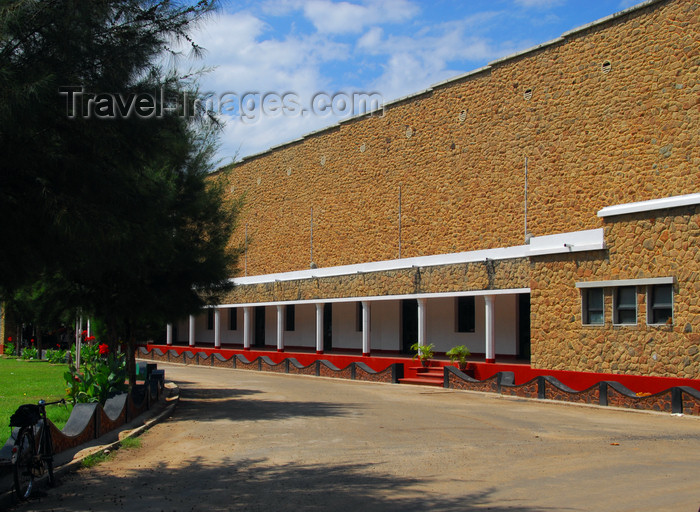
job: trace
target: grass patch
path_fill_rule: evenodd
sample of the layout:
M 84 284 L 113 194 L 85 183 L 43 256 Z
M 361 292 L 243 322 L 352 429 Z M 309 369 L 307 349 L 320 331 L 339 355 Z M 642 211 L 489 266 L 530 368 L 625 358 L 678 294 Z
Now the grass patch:
M 14 358 L 0 357 L 0 446 L 4 445 L 11 433 L 9 422 L 10 417 L 20 405 L 27 403 L 36 403 L 41 399 L 48 401 L 58 400 L 66 396 L 66 386 L 63 374 L 67 369 L 67 365 L 51 365 L 46 362 L 31 360 L 19 360 Z M 47 407 L 47 417 L 59 428 L 63 428 L 69 417 L 72 409 L 72 403 L 65 406 L 55 405 Z
M 115 451 L 105 450 L 104 451 L 89 455 L 84 458 L 81 462 L 81 466 L 84 468 L 91 468 L 105 461 L 109 460 L 114 457 Z
M 112 459 L 116 455 L 116 448 L 112 450 L 106 449 L 97 453 L 86 456 L 81 463 L 82 468 L 91 468 L 101 463 Z M 121 440 L 118 446 L 119 449 L 133 449 L 141 447 L 141 440 L 136 437 L 132 438 L 125 438 Z
M 120 447 L 126 449 L 133 449 L 140 448 L 141 444 L 141 439 L 137 437 L 132 437 L 128 438 L 124 438 L 120 443 Z

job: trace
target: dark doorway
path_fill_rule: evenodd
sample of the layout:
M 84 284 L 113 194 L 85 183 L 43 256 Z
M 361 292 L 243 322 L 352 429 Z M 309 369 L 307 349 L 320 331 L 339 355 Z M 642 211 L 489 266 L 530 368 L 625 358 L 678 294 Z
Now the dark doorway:
M 255 315 L 254 321 L 255 325 L 254 344 L 255 347 L 265 347 L 265 306 L 256 306 L 255 309 Z
M 324 303 L 323 324 L 323 340 L 324 352 L 330 352 L 332 349 L 332 303 Z
M 518 294 L 518 358 L 520 359 L 529 361 L 531 353 L 530 334 L 530 294 Z
M 407 354 L 413 353 L 409 347 L 418 341 L 418 301 L 415 299 L 406 299 L 402 301 L 401 316 L 401 327 L 402 353 Z

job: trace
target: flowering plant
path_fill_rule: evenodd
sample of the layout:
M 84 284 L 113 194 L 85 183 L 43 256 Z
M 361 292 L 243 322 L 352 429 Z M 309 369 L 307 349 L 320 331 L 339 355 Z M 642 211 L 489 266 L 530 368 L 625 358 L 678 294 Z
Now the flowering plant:
M 83 345 L 81 352 L 81 363 L 79 371 L 74 365 L 69 366 L 68 371 L 64 375 L 67 385 L 67 393 L 70 400 L 74 403 L 97 402 L 104 404 L 107 399 L 115 395 L 128 390 L 126 382 L 126 364 L 124 354 L 119 353 L 115 354 L 110 353 L 107 344 Z
M 21 359 L 28 360 L 34 359 L 38 359 L 38 351 L 36 348 L 32 347 L 26 347 L 28 348 L 24 348 L 22 352 Z
M 4 353 L 7 355 L 14 355 L 15 351 L 15 346 L 13 342 L 12 341 L 12 337 L 8 337 L 7 343 L 4 346 Z
M 60 364 L 65 363 L 66 359 L 66 350 L 56 349 L 51 349 L 46 351 L 46 358 L 50 364 Z

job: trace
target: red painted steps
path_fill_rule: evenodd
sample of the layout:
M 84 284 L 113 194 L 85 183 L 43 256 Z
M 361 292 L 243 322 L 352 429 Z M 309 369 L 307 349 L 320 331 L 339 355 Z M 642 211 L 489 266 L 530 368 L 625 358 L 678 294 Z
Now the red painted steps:
M 415 371 L 416 375 L 415 377 L 407 377 L 399 379 L 400 384 L 408 384 L 430 386 L 439 387 L 443 387 L 444 383 L 444 371 L 442 367 L 424 367 L 411 367 L 410 370 Z

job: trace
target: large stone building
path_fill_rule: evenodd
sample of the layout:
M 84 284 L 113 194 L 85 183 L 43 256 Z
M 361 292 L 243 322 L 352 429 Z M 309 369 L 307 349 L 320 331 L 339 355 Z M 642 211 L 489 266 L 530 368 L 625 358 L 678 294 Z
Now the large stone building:
M 463 344 L 488 362 L 510 358 L 529 359 L 533 368 L 700 378 L 700 5 L 694 0 L 653 0 L 567 33 L 556 39 L 384 106 L 383 112 L 360 116 L 246 159 L 218 177 L 234 197 L 245 193 L 245 205 L 232 243 L 246 246 L 235 288 L 224 304 L 170 331 L 175 341 L 217 345 L 390 354 L 405 352 L 412 343 L 434 343 L 438 353 Z

